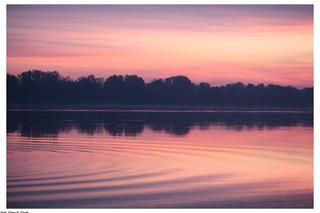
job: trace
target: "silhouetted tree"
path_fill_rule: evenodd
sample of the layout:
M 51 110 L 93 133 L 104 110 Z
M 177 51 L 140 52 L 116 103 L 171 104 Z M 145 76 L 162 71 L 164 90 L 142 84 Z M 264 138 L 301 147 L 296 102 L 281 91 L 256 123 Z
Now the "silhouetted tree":
M 169 101 L 175 103 L 189 103 L 194 101 L 195 89 L 195 87 L 193 83 L 187 77 L 183 76 L 176 76 L 174 77 L 166 78 L 164 82 L 168 90 L 167 96 Z
M 143 104 L 200 104 L 224 106 L 304 106 L 313 107 L 313 88 L 308 88 L 300 89 L 290 86 L 283 86 L 270 84 L 266 86 L 263 84 L 244 84 L 239 82 L 222 86 L 211 86 L 207 83 L 194 84 L 191 80 L 184 76 L 176 76 L 163 79 L 156 79 L 146 84 L 142 78 L 136 75 L 114 75 L 109 77 L 105 80 L 91 75 L 73 80 L 68 77 L 66 78 L 60 76 L 58 72 L 45 72 L 37 70 L 20 73 L 17 77 L 13 75 L 7 74 L 7 98 L 8 102 L 39 102 L 54 101 L 58 103 L 68 103 L 72 102 L 83 103 L 117 103 L 134 104 L 138 103 Z
M 14 101 L 19 99 L 21 95 L 20 81 L 17 77 L 13 75 L 7 74 L 7 97 L 8 101 Z
M 203 82 L 202 82 L 198 85 L 197 86 L 197 97 L 199 102 L 201 103 L 210 104 L 211 100 L 210 95 L 211 94 L 210 91 L 210 84 Z
M 313 99 L 314 95 L 313 88 L 305 88 L 301 90 L 300 93 L 302 105 L 307 106 L 313 106 Z
M 124 97 L 124 87 L 125 89 L 124 82 L 124 77 L 121 75 L 113 75 L 105 80 L 103 87 L 104 93 L 106 98 L 110 100 L 114 100 L 121 99 Z
M 134 102 L 145 99 L 144 98 L 145 83 L 144 80 L 142 78 L 136 75 L 126 75 L 124 79 L 124 92 L 126 100 L 129 100 L 130 102 Z
M 44 72 L 37 70 L 31 70 L 33 71 L 29 71 L 21 73 L 18 77 L 21 83 L 21 93 L 22 91 L 21 97 L 24 99 L 29 99 L 33 100 L 40 99 L 54 99 L 59 98 L 59 96 L 62 92 L 62 88 L 60 84 L 61 80 L 61 76 L 60 78 L 58 71 L 48 72 Z
M 77 96 L 78 98 L 88 100 L 97 100 L 101 98 L 102 92 L 101 94 L 101 89 L 103 85 L 103 79 L 101 78 L 95 78 L 95 76 L 94 75 L 90 75 L 86 77 L 79 77 L 76 83 L 76 90 L 78 91 Z

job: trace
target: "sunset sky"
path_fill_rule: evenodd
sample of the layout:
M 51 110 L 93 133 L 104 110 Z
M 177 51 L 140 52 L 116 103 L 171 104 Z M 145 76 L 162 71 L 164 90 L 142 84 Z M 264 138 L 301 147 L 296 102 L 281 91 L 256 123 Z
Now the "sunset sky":
M 8 5 L 7 10 L 7 73 L 16 74 L 30 69 L 57 70 L 64 76 L 75 78 L 85 75 L 93 74 L 99 77 L 105 77 L 115 74 L 136 74 L 149 81 L 155 78 L 164 78 L 176 75 L 185 75 L 195 82 L 205 81 L 213 85 L 218 85 L 240 81 L 247 83 L 272 83 L 302 87 L 313 86 L 313 5 L 258 5 L 254 6 L 218 5 L 185 6 L 181 5 L 161 5 L 147 6 L 139 5 L 131 6 L 125 5 L 121 6 L 103 5 L 90 6 L 86 5 L 80 6 L 70 5 L 48 6 L 32 5 L 34 6 Z

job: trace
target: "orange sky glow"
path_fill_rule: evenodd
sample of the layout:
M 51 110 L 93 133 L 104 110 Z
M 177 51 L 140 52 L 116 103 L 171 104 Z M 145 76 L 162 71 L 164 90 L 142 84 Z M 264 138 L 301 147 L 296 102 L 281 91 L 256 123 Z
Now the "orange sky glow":
M 185 75 L 195 82 L 205 81 L 213 85 L 218 85 L 240 81 L 246 83 L 270 83 L 303 87 L 313 86 L 313 5 L 307 5 L 204 5 L 200 6 L 184 5 L 156 5 L 152 6 L 140 5 L 131 6 L 127 5 L 121 6 L 114 5 L 94 6 L 60 5 L 42 6 L 38 5 L 32 6 L 11 5 L 7 6 L 7 73 L 17 74 L 30 69 L 53 70 L 59 71 L 61 75 L 73 78 L 91 74 L 104 78 L 114 74 L 136 74 L 149 81 L 155 78 L 164 78 L 176 75 Z

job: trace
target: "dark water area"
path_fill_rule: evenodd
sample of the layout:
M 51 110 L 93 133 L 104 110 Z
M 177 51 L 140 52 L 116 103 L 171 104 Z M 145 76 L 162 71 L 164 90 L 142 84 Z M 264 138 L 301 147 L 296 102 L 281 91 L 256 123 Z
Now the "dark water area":
M 250 129 L 270 129 L 283 126 L 313 126 L 313 114 L 302 112 L 284 112 L 280 111 L 274 112 L 250 112 L 246 111 L 240 112 L 230 112 L 186 111 L 179 112 L 175 111 L 124 111 L 114 111 L 110 110 L 104 111 L 92 111 L 88 110 L 82 111 L 74 110 L 46 111 L 7 111 L 7 133 L 19 131 L 22 136 L 37 137 L 46 136 L 57 137 L 59 133 L 68 131 L 75 129 L 79 132 L 91 135 L 104 131 L 109 134 L 115 136 L 127 135 L 128 136 L 136 136 L 142 133 L 145 128 L 151 129 L 153 131 L 164 132 L 175 135 L 187 135 L 193 127 L 198 127 L 202 129 L 210 128 L 210 125 L 217 126 L 224 126 L 225 128 L 237 130 Z
M 240 111 L 190 110 L 185 111 L 165 110 L 74 110 L 70 109 L 50 110 L 22 110 L 16 109 L 7 111 L 7 208 L 180 208 L 184 207 L 197 208 L 313 208 L 313 113 L 304 111 L 254 111 L 244 110 Z

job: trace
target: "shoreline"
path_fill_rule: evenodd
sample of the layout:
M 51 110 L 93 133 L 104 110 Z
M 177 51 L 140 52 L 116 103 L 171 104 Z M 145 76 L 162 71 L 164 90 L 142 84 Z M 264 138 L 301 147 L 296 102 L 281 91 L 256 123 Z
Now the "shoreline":
M 7 104 L 7 111 L 78 111 L 111 112 L 294 112 L 300 112 L 313 113 L 313 107 L 295 107 L 273 106 L 216 106 L 212 105 L 208 106 L 202 105 L 155 105 L 129 104 Z

